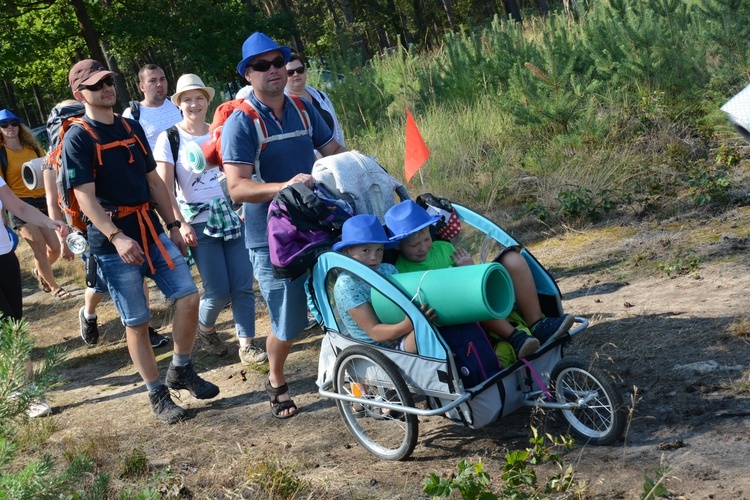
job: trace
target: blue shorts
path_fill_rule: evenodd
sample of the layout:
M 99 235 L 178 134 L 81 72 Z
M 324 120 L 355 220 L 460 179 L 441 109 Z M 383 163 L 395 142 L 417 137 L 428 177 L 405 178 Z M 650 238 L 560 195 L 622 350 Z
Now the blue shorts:
M 258 282 L 261 293 L 267 305 L 271 321 L 272 332 L 277 339 L 284 341 L 291 341 L 298 337 L 307 325 L 307 298 L 304 286 L 307 276 L 304 275 L 294 280 L 286 279 L 279 279 L 274 277 L 268 247 L 249 248 L 249 254 L 253 269 L 253 274 Z
M 139 266 L 126 264 L 117 253 L 100 255 L 94 255 L 98 265 L 98 273 L 106 282 L 109 292 L 125 326 L 137 326 L 150 321 L 150 308 L 143 291 L 143 279 L 148 276 L 156 283 L 161 292 L 173 302 L 179 299 L 198 292 L 186 262 L 179 250 L 163 232 L 160 239 L 176 267 L 171 271 L 156 244 L 151 244 L 149 250 L 156 273 L 152 274 L 147 261 Z

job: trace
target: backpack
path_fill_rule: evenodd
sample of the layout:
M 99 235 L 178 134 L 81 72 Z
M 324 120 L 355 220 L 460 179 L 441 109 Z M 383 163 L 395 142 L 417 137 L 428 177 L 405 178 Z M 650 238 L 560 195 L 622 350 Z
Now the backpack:
M 317 185 L 312 189 L 301 183 L 294 183 L 280 190 L 269 206 L 268 215 L 268 237 L 270 258 L 275 277 L 294 279 L 302 275 L 313 266 L 319 255 L 330 249 L 340 235 L 343 224 L 354 212 L 347 203 L 332 196 L 321 186 Z
M 263 182 L 260 173 L 260 155 L 266 146 L 270 142 L 307 135 L 312 136 L 311 122 L 305 106 L 301 99 L 294 95 L 289 95 L 292 105 L 299 115 L 305 130 L 301 130 L 269 136 L 265 123 L 249 99 L 236 99 L 225 102 L 216 109 L 209 130 L 210 137 L 200 145 L 208 164 L 218 165 L 223 170 L 223 161 L 221 153 L 221 136 L 224 123 L 235 110 L 239 109 L 243 112 L 252 120 L 257 134 L 259 147 L 256 151 L 254 162 L 254 173 L 261 182 Z
M 502 368 L 495 352 L 482 327 L 477 322 L 439 327 L 439 332 L 453 353 L 455 364 L 465 389 L 473 388 L 494 375 L 500 372 Z
M 442 218 L 435 223 L 435 231 L 438 238 L 445 241 L 449 241 L 458 236 L 461 230 L 461 224 L 456 211 L 448 200 L 443 198 L 439 198 L 429 193 L 425 193 L 416 197 L 416 203 L 427 211 L 431 215 L 438 215 Z
M 62 159 L 63 137 L 71 126 L 78 126 L 83 128 L 92 138 L 95 144 L 96 156 L 94 163 L 94 175 L 96 175 L 96 167 L 102 165 L 102 151 L 116 147 L 126 147 L 130 151 L 129 146 L 138 143 L 144 155 L 148 155 L 148 151 L 140 139 L 133 131 L 126 119 L 116 114 L 116 119 L 120 119 L 129 136 L 128 138 L 110 143 L 102 144 L 98 135 L 82 117 L 74 115 L 65 117 L 63 111 L 70 107 L 65 107 L 60 109 L 56 117 L 60 122 L 55 136 L 50 135 L 50 142 L 56 144 L 48 155 L 48 161 L 56 172 L 56 183 L 58 191 L 58 202 L 69 224 L 75 229 L 82 232 L 87 231 L 87 221 L 81 210 L 73 189 L 70 185 L 67 169 L 62 165 Z M 48 121 L 48 130 L 53 116 Z
M 371 157 L 355 152 L 350 151 L 318 159 L 313 166 L 312 175 L 316 182 L 323 185 L 336 196 L 350 203 L 354 210 L 355 214 L 372 214 L 377 216 L 382 223 L 385 212 L 395 204 L 394 193 L 402 200 L 409 199 L 409 194 L 402 185 Z
M 129 107 L 131 112 L 132 118 L 136 121 L 140 121 L 140 101 L 134 100 L 133 100 L 129 102 Z

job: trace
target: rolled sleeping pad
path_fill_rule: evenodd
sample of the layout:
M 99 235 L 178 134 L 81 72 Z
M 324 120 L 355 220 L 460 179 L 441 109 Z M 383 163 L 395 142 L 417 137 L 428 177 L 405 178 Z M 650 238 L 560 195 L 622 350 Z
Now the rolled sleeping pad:
M 43 158 L 36 158 L 23 163 L 22 166 L 21 173 L 23 182 L 29 190 L 35 190 L 44 187 L 44 183 L 41 169 Z
M 746 140 L 750 141 L 750 108 L 750 84 L 723 105 L 720 109 L 726 113 L 729 121 L 735 128 Z
M 210 167 L 207 162 L 203 152 L 199 144 L 191 141 L 185 144 L 184 148 L 187 156 L 188 167 L 193 173 L 200 174 Z
M 436 324 L 440 326 L 451 325 L 505 318 L 511 313 L 515 300 L 515 296 L 511 277 L 501 264 L 492 263 L 390 275 L 386 277 L 407 295 L 415 305 L 420 306 L 426 302 L 437 314 Z M 371 300 L 374 311 L 383 324 L 394 324 L 403 320 L 406 314 L 390 299 L 373 288 L 371 292 Z

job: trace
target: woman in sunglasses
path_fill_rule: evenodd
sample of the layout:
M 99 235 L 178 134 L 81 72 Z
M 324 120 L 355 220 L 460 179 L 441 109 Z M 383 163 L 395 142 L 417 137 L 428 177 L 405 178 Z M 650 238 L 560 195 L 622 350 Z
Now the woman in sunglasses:
M 345 146 L 342 131 L 332 104 L 330 100 L 326 94 L 306 84 L 307 78 L 306 67 L 302 58 L 299 54 L 292 52 L 290 59 L 286 66 L 288 76 L 288 80 L 286 86 L 286 92 L 290 93 L 309 100 L 317 110 L 333 133 L 336 140 L 340 145 Z
M 11 191 L 23 201 L 33 206 L 48 216 L 44 187 L 33 190 L 27 188 L 22 177 L 22 164 L 45 154 L 30 130 L 23 124 L 23 120 L 5 108 L 0 113 L 0 165 L 2 169 L 2 176 Z M 70 294 L 56 283 L 51 266 L 60 256 L 61 248 L 59 239 L 51 229 L 30 224 L 15 215 L 11 214 L 12 228 L 19 231 L 34 252 L 35 266 L 32 271 L 44 293 L 52 293 L 58 299 L 70 298 Z

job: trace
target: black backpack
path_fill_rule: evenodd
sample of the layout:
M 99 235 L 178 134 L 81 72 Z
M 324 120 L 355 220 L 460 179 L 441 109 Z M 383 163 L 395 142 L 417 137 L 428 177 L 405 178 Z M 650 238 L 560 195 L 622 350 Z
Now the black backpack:
M 130 111 L 131 109 L 132 119 L 133 119 L 137 121 L 140 121 L 140 102 L 136 100 L 133 100 L 129 102 Z
M 318 184 L 312 189 L 301 183 L 296 183 L 283 188 L 276 196 L 269 206 L 267 227 L 270 258 L 275 277 L 294 279 L 302 275 L 314 265 L 319 255 L 330 249 L 340 236 L 343 224 L 354 212 L 347 202 L 334 197 Z

